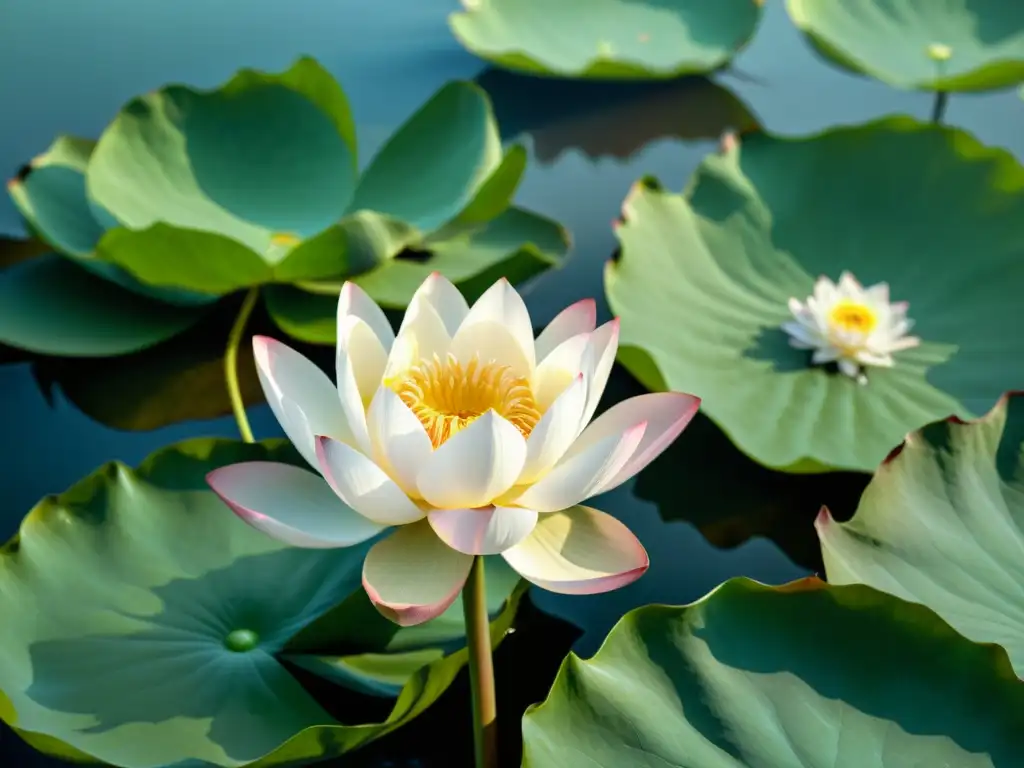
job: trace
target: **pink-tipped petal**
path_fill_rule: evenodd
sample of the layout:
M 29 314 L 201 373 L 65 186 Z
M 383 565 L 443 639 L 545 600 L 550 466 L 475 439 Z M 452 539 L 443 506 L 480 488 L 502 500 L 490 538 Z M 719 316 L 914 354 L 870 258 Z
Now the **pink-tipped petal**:
M 489 288 L 473 305 L 452 339 L 452 351 L 460 361 L 466 362 L 475 352 L 484 360 L 493 359 L 512 366 L 519 375 L 532 376 L 536 364 L 533 331 L 529 313 L 521 297 L 506 279 L 502 278 Z M 501 341 L 502 349 L 493 348 L 492 344 L 497 342 L 498 329 L 503 329 L 506 337 L 519 348 L 517 355 L 504 348 L 506 342 Z M 518 362 L 520 358 L 525 364 L 525 369 Z
M 254 357 L 260 382 L 270 407 L 288 437 L 311 466 L 318 469 L 314 440 L 315 434 L 323 434 L 344 442 L 354 443 L 355 439 L 339 400 L 338 391 L 326 374 L 304 356 L 282 343 L 268 337 L 256 336 L 253 340 Z
M 360 452 L 343 443 L 324 437 L 319 437 L 317 443 L 317 453 L 323 475 L 329 485 L 342 501 L 370 520 L 386 525 L 402 525 L 424 518 L 426 513 L 418 507 L 380 467 Z
M 271 462 L 248 462 L 228 466 L 209 472 L 207 482 L 215 493 L 244 521 L 272 537 L 293 546 L 309 548 L 337 548 L 355 545 L 373 537 L 386 527 L 368 520 L 341 502 L 320 476 L 294 466 Z
M 416 478 L 419 471 L 429 460 L 433 451 L 433 446 L 421 422 L 394 391 L 386 387 L 380 387 L 375 395 L 368 412 L 368 422 L 373 460 L 388 473 L 407 494 L 418 496 Z
M 433 510 L 428 517 L 429 523 L 439 538 L 447 545 L 460 552 L 473 555 L 489 555 L 498 554 L 521 542 L 533 531 L 538 519 L 537 511 L 524 508 L 495 506 L 475 509 L 453 509 Z
M 531 432 L 527 440 L 527 457 L 522 471 L 516 484 L 527 484 L 532 483 L 558 463 L 580 432 L 580 423 L 586 400 L 586 389 L 583 375 L 579 374 L 576 378 L 555 400 L 546 411 Z
M 592 357 L 591 359 L 593 367 L 591 371 L 585 372 L 588 383 L 588 400 L 583 416 L 582 423 L 587 424 L 595 413 L 608 381 L 617 353 L 620 331 L 620 320 L 616 318 L 596 329 L 591 336 Z
M 537 367 L 533 380 L 533 390 L 538 407 L 544 412 L 555 400 L 581 373 L 585 375 L 591 372 L 592 366 L 590 361 L 593 353 L 590 333 L 581 333 L 563 341 L 549 353 Z
M 593 508 L 577 506 L 560 512 L 541 516 L 532 534 L 519 544 L 501 553 L 509 565 L 528 581 L 550 591 L 565 594 L 594 594 L 610 591 L 629 584 L 638 579 L 649 568 L 649 559 L 644 547 L 628 528 L 612 516 Z
M 449 337 L 454 336 L 459 327 L 469 312 L 469 306 L 459 290 L 446 278 L 438 272 L 433 272 L 419 287 L 410 302 L 410 307 L 419 301 L 423 301 L 431 306 L 442 321 Z
M 646 423 L 643 437 L 634 453 L 618 472 L 597 489 L 594 493 L 604 493 L 616 487 L 639 472 L 658 456 L 675 440 L 696 414 L 700 405 L 700 399 L 691 395 L 672 392 L 644 394 L 621 402 L 604 413 L 587 427 L 567 451 L 566 455 L 570 456 L 614 435 L 618 435 L 637 424 Z
M 455 601 L 465 582 L 473 561 L 473 556 L 458 552 L 440 540 L 426 520 L 396 529 L 392 534 L 373 545 L 366 557 L 363 568 L 363 585 L 371 600 L 381 614 L 400 626 L 410 626 L 422 623 L 440 615 Z
M 554 512 L 571 507 L 594 495 L 616 475 L 635 452 L 643 437 L 646 424 L 640 423 L 629 428 L 620 433 L 611 435 L 581 450 L 568 452 L 550 472 L 515 499 L 515 504 L 535 509 L 542 512 Z
M 356 317 L 364 321 L 374 334 L 385 351 L 389 350 L 395 339 L 395 335 L 390 323 L 383 311 L 375 301 L 361 288 L 350 280 L 344 284 L 340 292 L 337 310 L 337 323 L 340 339 L 340 332 L 348 317 Z
M 538 336 L 535 343 L 537 360 L 542 362 L 549 353 L 564 341 L 576 335 L 593 332 L 596 327 L 596 302 L 591 298 L 579 301 L 566 308 L 553 319 Z
M 524 466 L 526 455 L 526 442 L 519 430 L 492 410 L 479 417 L 436 449 L 417 477 L 417 486 L 423 498 L 435 508 L 472 508 L 485 506 L 512 487 Z

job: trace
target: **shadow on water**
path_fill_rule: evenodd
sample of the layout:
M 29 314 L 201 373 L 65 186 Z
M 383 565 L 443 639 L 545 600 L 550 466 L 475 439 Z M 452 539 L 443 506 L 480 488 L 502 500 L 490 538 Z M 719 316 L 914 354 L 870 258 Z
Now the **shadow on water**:
M 553 163 L 565 152 L 575 150 L 594 160 L 604 157 L 626 160 L 653 140 L 673 138 L 687 140 L 717 140 L 725 130 L 748 131 L 758 126 L 757 118 L 731 90 L 709 78 L 693 76 L 664 81 L 573 81 L 529 76 L 497 69 L 488 69 L 475 80 L 490 95 L 503 135 L 510 140 L 527 133 L 532 138 L 534 159 L 543 166 Z
M 88 5 L 67 4 L 57 15 L 37 4 L 13 5 L 0 32 L 0 68 L 15 75 L 0 81 L 0 103 L 11 106 L 0 145 L 0 172 L 9 176 L 61 132 L 95 137 L 124 100 L 170 81 L 212 87 L 242 65 L 281 70 L 300 53 L 314 55 L 344 82 L 359 125 L 361 166 L 386 136 L 439 86 L 453 78 L 476 79 L 492 95 L 504 138 L 523 137 L 533 156 L 516 201 L 562 221 L 574 234 L 574 249 L 564 268 L 537 278 L 526 295 L 538 325 L 580 297 L 603 296 L 602 265 L 616 245 L 610 226 L 632 182 L 653 173 L 670 189 L 680 189 L 722 130 L 758 120 L 770 131 L 793 136 L 900 112 L 926 118 L 932 98 L 846 74 L 822 62 L 799 37 L 780 3 L 769 3 L 755 40 L 735 61 L 735 69 L 755 77 L 688 78 L 656 84 L 566 83 L 498 72 L 459 49 L 444 21 L 456 0 L 381 0 L 373 5 L 355 0 L 306 0 L 293 4 L 231 0 L 214 9 L 200 0 L 164 5 L 102 0 Z M 640 581 L 611 595 L 568 598 L 534 590 L 534 604 L 497 656 L 505 744 L 518 751 L 518 718 L 514 715 L 542 697 L 568 646 L 588 655 L 625 610 L 650 602 L 682 603 L 697 599 L 723 580 L 739 574 L 776 584 L 822 568 L 811 521 L 823 503 L 841 517 L 851 513 L 867 478 L 861 475 L 792 476 L 766 470 L 739 453 L 710 421 L 699 415 L 678 442 L 636 480 L 592 502 L 626 521 L 648 548 L 653 566 Z M 115 365 L 36 365 L 38 379 L 57 385 L 48 404 L 19 352 L 0 349 L 0 467 L 0 536 L 13 533 L 22 515 L 43 495 L 60 491 L 105 461 L 119 459 L 133 465 L 160 446 L 199 434 L 235 437 L 236 427 L 228 417 L 183 422 L 145 432 L 123 432 L 103 426 L 70 405 L 69 399 L 95 415 L 113 398 L 137 398 L 139 391 L 117 377 Z M 469 739 L 465 714 L 467 691 L 463 674 L 441 702 L 398 736 L 367 748 L 344 765 L 446 766 L 459 764 Z M 951 97 L 946 122 L 968 129 L 984 142 L 1022 153 L 1024 106 L 1014 92 Z M 65 764 L 36 754 L 8 731 L 0 730 L 0 764 L 28 768 Z M 218 349 L 197 344 L 178 350 L 214 388 Z M 777 333 L 760 338 L 755 353 L 787 370 L 797 359 Z M 265 404 L 249 411 L 258 438 L 282 434 Z M 0 235 L 20 236 L 24 233 L 8 200 L 0 201 Z M 641 391 L 628 375 L 615 371 L 607 402 Z M 170 420 L 151 403 L 136 426 Z M 442 732 L 452 752 L 423 754 Z M 584 634 L 551 619 L 543 611 L 581 626 Z

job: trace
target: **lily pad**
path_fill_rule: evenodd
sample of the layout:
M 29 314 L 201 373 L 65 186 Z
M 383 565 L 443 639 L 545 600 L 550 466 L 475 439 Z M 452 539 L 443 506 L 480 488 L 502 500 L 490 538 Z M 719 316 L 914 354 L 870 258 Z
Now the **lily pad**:
M 422 231 L 433 231 L 455 217 L 473 200 L 477 191 L 502 164 L 503 155 L 499 133 L 487 96 L 477 85 L 466 82 L 455 82 L 443 87 L 396 131 L 374 157 L 360 179 L 351 210 L 372 210 L 398 219 Z M 518 172 L 513 174 L 511 190 L 515 189 L 524 167 L 517 162 Z M 498 210 L 507 207 L 510 191 Z
M 684 196 L 665 192 L 649 179 L 636 186 L 624 204 L 624 220 L 618 228 L 622 257 L 605 268 L 608 303 L 623 318 L 619 360 L 649 388 L 696 392 L 703 397 L 703 409 L 743 451 L 763 465 L 793 471 L 819 471 L 829 468 L 872 471 L 907 432 L 952 413 L 964 416 L 987 411 L 1005 390 L 1024 380 L 1024 336 L 1011 333 L 1024 287 L 1024 169 L 1005 151 L 985 147 L 965 132 L 893 117 L 856 128 L 841 128 L 798 141 L 756 133 L 731 150 L 705 159 Z M 851 271 L 866 284 L 888 282 L 894 300 L 906 300 L 922 345 L 896 354 L 893 368 L 873 368 L 866 386 L 811 363 L 809 352 L 792 348 L 781 326 L 790 316 L 787 299 L 808 297 L 818 274 L 837 278 L 844 269 Z
M 351 595 L 342 603 L 296 635 L 287 645 L 283 658 L 350 689 L 376 697 L 395 698 L 421 668 L 466 647 L 462 595 L 442 615 L 426 623 L 409 627 L 399 627 L 381 616 L 362 589 Z M 487 556 L 485 560 L 487 603 L 492 625 L 492 645 L 495 649 L 503 638 L 518 605 L 529 585 L 498 556 Z M 344 648 L 344 654 L 322 655 L 324 648 Z
M 927 609 L 862 586 L 831 587 L 813 578 L 774 588 L 735 578 L 694 604 L 683 607 L 651 606 L 630 612 L 617 625 L 592 660 L 568 656 L 546 701 L 524 715 L 524 768 L 570 765 L 709 768 L 793 768 L 952 766 L 996 768 L 1015 766 L 1024 747 L 1024 691 L 1001 648 L 971 643 Z
M 854 517 L 847 523 L 836 523 L 825 509 L 817 523 L 828 580 L 834 584 L 863 583 L 913 602 L 925 604 L 967 637 L 1004 646 L 1018 675 L 1024 679 L 1024 561 L 1021 557 L 1021 544 L 1024 540 L 1024 394 L 1007 395 L 986 417 L 967 423 L 952 419 L 933 423 L 909 437 L 876 474 L 864 494 Z
M 650 79 L 713 71 L 726 64 L 752 37 L 762 14 L 762 0 L 716 0 L 713 4 L 699 0 L 564 0 L 556 4 L 542 0 L 462 0 L 466 10 L 451 15 L 450 26 L 457 39 L 471 52 L 505 68 L 550 76 L 616 79 Z
M 288 639 L 358 587 L 365 545 L 335 550 L 305 550 L 285 547 L 241 522 L 207 488 L 204 477 L 212 468 L 239 461 L 268 460 L 301 463 L 291 446 L 280 440 L 254 446 L 223 440 L 194 440 L 161 450 L 135 471 L 116 463 L 107 465 L 59 496 L 45 499 L 24 520 L 19 535 L 0 552 L 0 612 L 4 616 L 5 640 L 0 650 L 0 716 L 38 748 L 64 756 L 77 755 L 131 768 L 171 765 L 262 766 L 289 765 L 340 755 L 401 725 L 427 707 L 445 690 L 466 660 L 464 650 L 423 667 L 406 683 L 386 723 L 340 725 L 277 660 Z M 508 624 L 493 627 L 500 639 Z
M 790 18 L 823 56 L 843 68 L 873 77 L 898 87 L 939 91 L 979 91 L 1007 87 L 1024 81 L 1024 5 L 1000 0 L 968 0 L 956 3 L 929 2 L 925 0 L 851 0 L 844 2 L 829 0 L 786 0 Z
M 73 357 L 91 357 L 127 354 L 151 347 L 181 332 L 199 320 L 206 311 L 203 307 L 176 306 L 151 300 L 91 273 L 69 259 L 52 253 L 19 262 L 0 271 L 0 342 L 35 353 Z
M 177 289 L 151 286 L 141 283 L 120 266 L 102 261 L 95 257 L 95 250 L 107 227 L 99 219 L 110 219 L 109 214 L 87 199 L 85 175 L 96 141 L 70 136 L 59 136 L 45 152 L 34 158 L 8 185 L 9 195 L 23 217 L 29 229 L 56 251 L 75 260 L 83 268 L 130 291 L 161 301 L 187 306 L 208 303 L 217 297 Z
M 400 127 L 375 156 L 360 178 L 357 174 L 355 136 L 347 103 L 339 84 L 312 59 L 303 58 L 281 75 L 243 70 L 227 84 L 206 92 L 175 84 L 130 102 L 103 134 L 89 162 L 86 178 L 89 198 L 122 225 L 105 233 L 96 248 L 99 257 L 122 267 L 148 285 L 181 287 L 215 296 L 256 285 L 340 279 L 370 271 L 445 225 L 483 225 L 506 210 L 525 168 L 525 151 L 517 146 L 504 153 L 487 95 L 473 83 L 455 82 L 443 87 Z
M 427 238 L 376 268 L 352 279 L 382 306 L 391 309 L 404 309 L 421 283 L 434 271 L 439 271 L 454 283 L 471 303 L 502 276 L 517 284 L 560 264 L 569 247 L 569 233 L 555 221 L 513 206 L 482 226 L 444 230 L 438 236 L 448 235 L 448 239 Z M 313 343 L 334 343 L 336 336 L 336 307 L 342 281 L 301 282 L 296 286 L 273 285 L 265 289 L 267 308 L 274 321 L 290 336 Z

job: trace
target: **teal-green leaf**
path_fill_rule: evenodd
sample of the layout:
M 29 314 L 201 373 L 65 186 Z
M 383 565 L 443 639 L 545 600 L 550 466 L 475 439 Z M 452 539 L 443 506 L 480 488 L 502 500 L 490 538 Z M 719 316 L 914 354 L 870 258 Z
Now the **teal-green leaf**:
M 840 584 L 860 582 L 931 608 L 964 635 L 976 641 L 998 643 L 1006 649 L 1018 675 L 1024 678 L 1024 559 L 1021 555 L 1024 538 L 1024 394 L 1008 395 L 983 419 L 967 423 L 951 420 L 936 422 L 913 434 L 878 471 L 863 495 L 855 516 L 846 523 L 836 523 L 826 510 L 819 518 L 817 526 L 829 582 Z
M 282 282 L 316 281 L 363 273 L 385 262 L 419 239 L 420 233 L 411 226 L 389 216 L 366 209 L 346 216 L 337 224 L 298 245 L 285 256 L 273 270 L 275 280 Z
M 129 229 L 144 230 L 158 222 L 188 230 L 196 230 L 229 238 L 273 262 L 272 238 L 280 232 L 300 239 L 316 234 L 337 221 L 352 199 L 356 177 L 354 133 L 345 96 L 331 76 L 310 59 L 300 59 L 285 73 L 273 74 L 244 70 L 223 86 L 206 92 L 175 84 L 129 102 L 102 135 L 87 170 L 87 194 Z
M 482 184 L 477 188 L 474 196 L 458 215 L 441 229 L 483 225 L 508 209 L 527 166 L 527 151 L 522 145 L 513 145 L 503 156 L 500 164 Z
M 752 37 L 762 14 L 762 0 L 565 0 L 555 3 L 544 0 L 487 0 L 483 2 L 466 2 L 466 10 L 451 15 L 449 23 L 454 34 L 468 50 L 504 68 L 549 76 L 618 79 L 668 78 L 686 74 L 709 72 L 726 64 Z
M 126 354 L 150 347 L 179 333 L 197 321 L 205 311 L 202 307 L 175 306 L 151 300 L 92 274 L 69 259 L 53 254 L 46 254 L 0 270 L 0 342 L 36 353 L 74 357 L 100 357 Z
M 429 664 L 439 667 L 465 663 L 465 628 L 461 597 L 442 615 L 421 625 L 399 628 L 381 617 L 361 590 L 291 640 L 286 651 L 301 647 L 320 648 L 340 647 L 350 649 L 345 655 L 324 655 L 290 652 L 284 656 L 288 661 L 347 688 L 373 696 L 397 698 L 421 670 Z M 492 650 L 498 647 L 512 625 L 520 602 L 529 587 L 499 556 L 488 556 L 486 560 L 487 605 L 490 617 Z M 365 648 L 379 649 L 374 652 L 350 652 Z
M 395 698 L 418 670 L 444 657 L 444 651 L 435 647 L 420 650 L 398 653 L 359 654 L 347 656 L 333 656 L 292 655 L 285 657 L 290 662 L 345 688 L 367 695 L 385 698 Z
M 233 441 L 199 439 L 164 448 L 135 469 L 110 463 L 59 496 L 46 498 L 24 519 L 18 536 L 0 550 L 0 612 L 4 617 L 4 641 L 0 661 L 0 716 L 36 747 L 66 756 L 87 756 L 127 768 L 173 765 L 260 766 L 296 765 L 340 755 L 395 729 L 428 707 L 450 684 L 466 661 L 465 649 L 423 666 L 408 677 L 386 722 L 341 726 L 307 693 L 278 658 L 290 638 L 359 587 L 362 560 L 368 545 L 328 551 L 285 547 L 240 521 L 207 487 L 204 476 L 214 468 L 241 461 L 303 462 L 288 443 L 280 440 L 251 445 Z M 495 641 L 506 635 L 522 591 L 515 593 L 491 628 Z
M 412 245 L 415 251 L 386 260 L 377 268 L 351 278 L 387 309 L 404 309 L 423 280 L 436 270 L 452 281 L 469 301 L 473 301 L 502 276 L 515 285 L 560 264 L 569 247 L 569 233 L 557 222 L 513 206 L 487 223 L 476 227 L 449 227 Z M 320 344 L 333 344 L 336 340 L 336 308 L 342 281 L 307 281 L 294 286 L 274 285 L 265 288 L 267 309 L 277 325 L 286 333 L 303 341 Z M 442 239 L 447 232 L 451 239 Z
M 18 536 L 0 552 L 0 612 L 4 617 L 4 652 L 0 656 L 0 687 L 11 706 L 0 709 L 15 728 L 56 738 L 96 758 L 128 768 L 195 762 L 234 767 L 261 757 L 301 732 L 315 742 L 308 729 L 334 722 L 274 657 L 289 637 L 358 586 L 364 547 L 319 551 L 288 548 L 240 521 L 206 486 L 205 475 L 217 466 L 245 460 L 301 461 L 284 441 L 255 446 L 223 440 L 195 440 L 161 450 L 135 471 L 113 462 L 59 496 L 46 498 L 25 518 Z M 244 652 L 234 638 L 252 632 Z
M 69 136 L 62 136 L 57 138 L 48 150 L 32 160 L 26 173 L 9 183 L 8 190 L 12 200 L 33 231 L 59 252 L 80 257 L 90 257 L 104 230 L 94 217 L 87 201 L 85 189 L 85 170 L 95 145 L 95 141 Z
M 846 69 L 873 77 L 898 87 L 942 91 L 976 91 L 1003 88 L 1024 81 L 1024 4 L 1000 0 L 969 0 L 953 3 L 922 0 L 787 0 L 787 9 L 792 20 L 824 57 Z
M 812 578 L 776 588 L 734 578 L 694 604 L 685 607 L 651 606 L 630 612 L 613 629 L 598 653 L 590 661 L 568 656 L 546 702 L 528 711 L 523 720 L 524 768 L 559 766 L 679 768 L 915 768 L 920 767 L 1013 768 L 1024 750 L 1024 690 L 1001 648 L 971 643 L 927 609 L 862 586 L 829 586 Z
M 108 231 L 99 242 L 96 253 L 98 258 L 120 266 L 146 285 L 184 288 L 214 297 L 267 282 L 273 278 L 273 267 L 255 252 L 230 237 L 210 231 L 181 228 L 158 222 L 143 229 L 116 228 Z
M 524 209 L 512 207 L 482 226 L 444 240 L 429 238 L 419 247 L 430 254 L 425 260 L 399 258 L 390 260 L 377 269 L 355 278 L 356 282 L 383 306 L 398 308 L 406 306 L 418 286 L 434 271 L 439 271 L 457 285 L 469 301 L 474 300 L 499 278 L 506 277 L 514 286 L 560 263 L 569 248 L 569 233 L 557 222 Z
M 605 282 L 610 305 L 621 318 L 620 359 L 645 385 L 695 393 L 703 398 L 702 408 L 744 452 L 767 466 L 793 471 L 832 468 L 872 471 L 907 432 L 952 413 L 967 415 L 987 411 L 1003 392 L 1024 381 L 1024 336 L 1005 332 L 1017 321 L 1024 278 L 1024 171 L 1009 153 L 985 147 L 963 131 L 894 118 L 794 141 L 759 133 L 745 138 L 738 149 L 706 158 L 684 196 L 663 192 L 649 182 L 637 185 L 624 204 L 624 221 L 618 228 L 622 258 L 606 267 Z M 866 385 L 811 364 L 808 352 L 791 348 L 780 325 L 789 318 L 788 298 L 807 298 L 819 274 L 836 279 L 848 269 L 865 285 L 888 281 L 894 301 L 907 301 L 921 347 L 896 353 L 893 368 L 870 368 Z
M 9 194 L 30 229 L 59 253 L 75 258 L 83 268 L 130 291 L 161 301 L 187 306 L 209 303 L 217 297 L 171 288 L 154 287 L 141 283 L 119 266 L 95 258 L 94 250 L 107 228 L 96 218 L 97 214 L 108 215 L 87 199 L 85 173 L 96 142 L 71 136 L 59 136 L 47 151 L 33 159 L 23 174 L 8 185 Z
M 363 174 L 350 207 L 351 211 L 372 210 L 397 218 L 422 231 L 432 231 L 460 213 L 475 197 L 478 189 L 502 163 L 502 153 L 500 137 L 487 94 L 473 83 L 459 81 L 444 86 L 393 134 L 375 156 Z

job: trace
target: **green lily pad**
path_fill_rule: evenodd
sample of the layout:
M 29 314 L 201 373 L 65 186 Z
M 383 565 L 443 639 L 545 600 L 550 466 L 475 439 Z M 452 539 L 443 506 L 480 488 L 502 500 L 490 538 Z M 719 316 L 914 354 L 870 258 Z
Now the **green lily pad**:
M 4 617 L 5 639 L 0 655 L 0 716 L 36 747 L 65 756 L 84 756 L 129 768 L 154 768 L 166 765 L 267 766 L 292 765 L 343 754 L 398 727 L 424 710 L 447 688 L 465 662 L 464 650 L 419 668 L 406 683 L 385 723 L 342 725 L 323 709 L 276 658 L 290 638 L 358 586 L 365 545 L 329 551 L 288 548 L 239 521 L 207 488 L 204 476 L 213 468 L 240 461 L 272 460 L 302 463 L 284 440 L 252 445 L 222 440 L 194 440 L 161 450 L 136 470 L 110 463 L 59 496 L 45 499 L 24 519 L 19 535 L 0 551 L 0 612 Z M 517 601 L 513 600 L 492 628 L 496 640 L 505 636 Z
M 477 190 L 503 165 L 500 135 L 486 93 L 475 84 L 467 82 L 454 82 L 443 87 L 398 129 L 377 153 L 361 176 L 350 210 L 372 210 L 400 220 L 422 231 L 433 231 L 458 215 L 475 198 Z M 513 191 L 524 169 L 520 166 L 512 185 Z M 507 207 L 510 192 L 500 209 Z M 503 176 L 512 169 L 504 169 Z
M 703 409 L 747 455 L 772 468 L 811 471 L 833 468 L 872 471 L 907 432 L 952 413 L 964 415 L 986 412 L 1005 390 L 1024 380 L 1024 336 L 1005 332 L 1019 315 L 1019 297 L 1024 291 L 1024 170 L 1007 152 L 984 147 L 965 132 L 894 117 L 856 128 L 842 128 L 798 141 L 758 134 L 745 138 L 741 146 L 705 159 L 685 195 L 665 193 L 649 180 L 637 186 L 624 204 L 624 222 L 618 227 L 622 258 L 606 266 L 605 281 L 610 306 L 622 319 L 619 360 L 648 387 L 694 392 L 703 397 Z M 896 354 L 893 368 L 873 368 L 867 386 L 810 363 L 808 352 L 791 348 L 781 326 L 790 316 L 787 299 L 808 297 L 818 274 L 837 279 L 843 270 L 850 270 L 866 285 L 888 281 L 894 300 L 907 300 L 921 346 Z
M 175 84 L 129 102 L 102 135 L 88 166 L 87 194 L 130 230 L 144 230 L 159 222 L 184 230 L 220 234 L 273 264 L 276 260 L 271 239 L 283 232 L 301 239 L 314 235 L 339 220 L 351 200 L 356 186 L 355 138 L 347 102 L 336 81 L 312 59 L 302 58 L 282 74 L 243 70 L 223 86 L 206 92 Z
M 8 184 L 9 195 L 31 230 L 58 252 L 76 260 L 78 264 L 89 271 L 126 289 L 157 300 L 182 305 L 194 305 L 208 303 L 218 297 L 174 289 L 145 285 L 120 266 L 102 261 L 95 257 L 95 251 L 107 228 L 95 217 L 103 212 L 87 199 L 85 176 L 96 142 L 72 136 L 59 136 L 46 152 L 34 158 L 18 177 Z
M 929 2 L 925 0 L 851 0 L 844 2 L 829 0 L 787 0 L 787 9 L 792 20 L 822 55 L 843 68 L 873 77 L 898 87 L 940 91 L 978 91 L 1007 87 L 1024 81 L 1024 5 L 1000 0 L 969 0 L 957 3 Z
M 372 271 L 438 229 L 446 240 L 456 231 L 483 226 L 506 211 L 526 166 L 523 147 L 513 147 L 504 153 L 487 94 L 471 82 L 455 82 L 443 87 L 396 131 L 357 179 L 354 130 L 342 90 L 333 78 L 311 59 L 302 59 L 280 76 L 245 69 L 225 86 L 206 92 L 175 84 L 129 103 L 102 136 L 88 164 L 87 189 L 93 205 L 108 211 L 118 225 L 105 233 L 95 249 L 99 258 L 123 268 L 147 285 L 184 288 L 213 297 L 256 285 L 332 281 Z
M 33 229 L 54 248 L 62 253 L 82 257 L 90 257 L 104 230 L 92 213 L 85 194 L 85 170 L 95 145 L 94 141 L 68 136 L 60 136 L 47 151 L 34 159 L 26 170 L 8 184 L 8 192 L 19 211 Z
M 342 686 L 367 695 L 388 698 L 396 698 L 408 682 L 420 669 L 443 658 L 445 652 L 435 647 L 402 653 L 364 654 L 333 657 L 299 655 L 284 657 L 293 663 Z
M 364 592 L 359 590 L 348 597 L 345 601 L 297 634 L 287 645 L 285 659 L 350 689 L 373 696 L 392 698 L 399 696 L 403 688 L 420 668 L 442 659 L 446 652 L 456 654 L 465 647 L 465 627 L 461 595 L 442 615 L 424 624 L 408 627 L 399 627 L 381 616 Z M 485 560 L 487 601 L 492 627 L 492 648 L 496 649 L 509 629 L 519 602 L 530 586 L 498 556 L 487 556 Z M 318 655 L 315 651 L 330 647 L 347 649 L 344 654 Z
M 650 606 L 630 612 L 614 628 L 597 654 L 586 662 L 571 654 L 565 661 L 547 700 L 524 715 L 524 768 L 564 765 L 711 768 L 794 768 L 950 766 L 996 768 L 1016 765 L 1024 745 L 1024 691 L 1001 648 L 971 643 L 927 609 L 862 586 L 831 587 L 812 578 L 776 588 L 734 578 L 694 604 L 684 607 Z
M 825 509 L 817 523 L 827 575 L 830 583 L 863 583 L 911 601 L 927 605 L 968 638 L 1005 647 L 1019 677 L 1024 677 L 1024 562 L 1020 556 L 1020 544 L 1024 537 L 1024 394 L 1008 396 L 981 420 L 966 423 L 953 419 L 932 423 L 910 437 L 878 471 L 864 494 L 854 517 L 847 523 L 836 523 Z
M 685 74 L 709 72 L 726 64 L 752 37 L 762 14 L 762 0 L 717 0 L 711 3 L 694 0 L 564 0 L 556 4 L 541 0 L 464 0 L 465 11 L 451 15 L 449 22 L 454 35 L 470 52 L 509 69 L 551 76 L 636 79 L 667 78 Z
M 424 238 L 404 253 L 387 260 L 375 269 L 357 276 L 353 280 L 381 305 L 391 309 L 404 309 L 421 283 L 434 271 L 439 271 L 454 283 L 471 303 L 502 276 L 517 284 L 560 264 L 569 247 L 569 233 L 555 221 L 523 209 L 512 207 L 483 225 L 468 228 L 448 227 L 449 239 Z M 312 343 L 333 344 L 336 340 L 336 306 L 342 282 L 302 282 L 295 286 L 273 285 L 265 289 L 266 303 L 269 314 L 284 332 L 295 338 Z
M 151 300 L 92 274 L 71 260 L 51 253 L 21 262 L 0 271 L 0 342 L 35 353 L 73 357 L 100 357 L 125 354 L 151 347 L 178 334 L 199 320 L 206 311 L 204 307 L 175 306 Z

